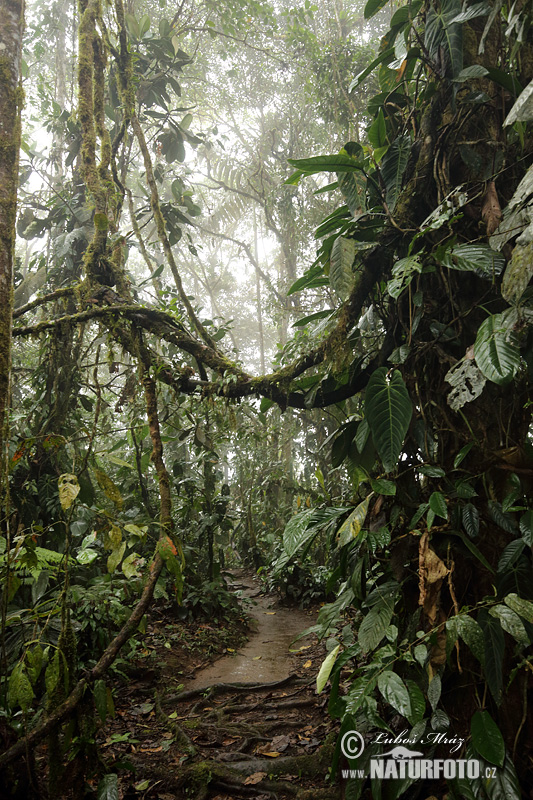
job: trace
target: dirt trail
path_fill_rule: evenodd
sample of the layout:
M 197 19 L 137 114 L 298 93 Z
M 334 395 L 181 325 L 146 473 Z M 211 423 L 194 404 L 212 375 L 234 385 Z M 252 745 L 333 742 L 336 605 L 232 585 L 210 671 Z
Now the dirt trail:
M 287 608 L 280 605 L 274 597 L 260 593 L 258 577 L 242 571 L 235 571 L 230 588 L 236 591 L 242 591 L 242 596 L 252 600 L 252 605 L 247 611 L 251 619 L 251 630 L 249 641 L 235 654 L 223 657 L 197 674 L 193 681 L 187 682 L 185 689 L 196 689 L 210 686 L 216 683 L 259 683 L 274 682 L 288 677 L 291 671 L 291 651 L 306 649 L 312 641 L 310 637 L 299 639 L 291 648 L 291 644 L 297 636 L 314 623 L 315 617 L 295 608 Z
M 180 665 L 180 654 L 172 645 L 174 625 L 154 616 L 147 632 L 146 651 L 157 644 L 155 664 L 140 671 L 135 680 L 116 688 L 116 716 L 101 734 L 101 749 L 108 754 L 107 768 L 119 774 L 120 797 L 124 800 L 268 800 L 339 800 L 340 787 L 328 785 L 325 779 L 332 762 L 337 725 L 328 716 L 326 695 L 316 696 L 315 678 L 325 653 L 315 636 L 292 643 L 296 636 L 314 623 L 314 616 L 296 609 L 283 607 L 275 597 L 262 595 L 256 577 L 244 572 L 233 572 L 233 587 L 255 603 L 247 611 L 254 621 L 246 644 L 222 658 L 207 667 L 200 662 L 190 680 L 183 680 L 193 664 Z M 197 631 L 216 635 L 215 621 L 197 625 Z

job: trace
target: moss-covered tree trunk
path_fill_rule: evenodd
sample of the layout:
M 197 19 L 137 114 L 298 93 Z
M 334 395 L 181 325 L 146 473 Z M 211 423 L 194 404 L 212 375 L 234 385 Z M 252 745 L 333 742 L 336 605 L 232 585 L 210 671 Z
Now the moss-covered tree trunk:
M 3 500 L 7 476 L 6 464 L 7 424 L 7 411 L 9 400 L 13 290 L 13 274 L 18 176 L 18 164 L 21 132 L 20 123 L 20 112 L 22 103 L 21 76 L 21 58 L 24 12 L 24 0 L 0 0 L 0 13 L 2 21 L 0 28 L 0 483 Z

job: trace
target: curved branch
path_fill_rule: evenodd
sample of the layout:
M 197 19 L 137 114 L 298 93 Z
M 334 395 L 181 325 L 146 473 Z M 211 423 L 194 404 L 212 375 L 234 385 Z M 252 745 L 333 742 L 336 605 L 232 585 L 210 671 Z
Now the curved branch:
M 37 298 L 29 303 L 14 310 L 13 315 L 13 319 L 16 319 L 33 309 L 59 298 L 71 296 L 74 294 L 74 287 L 65 287 L 56 290 L 50 293 Z

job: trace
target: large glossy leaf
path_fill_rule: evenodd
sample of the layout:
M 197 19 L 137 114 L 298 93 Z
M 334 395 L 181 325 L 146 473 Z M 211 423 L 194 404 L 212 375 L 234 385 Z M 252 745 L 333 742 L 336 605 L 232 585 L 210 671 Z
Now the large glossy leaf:
M 358 536 L 364 524 L 368 511 L 370 499 L 370 495 L 358 505 L 343 524 L 338 533 L 338 546 L 342 547 L 350 541 Z
M 396 138 L 381 161 L 380 166 L 382 176 L 386 189 L 386 200 L 390 213 L 395 209 L 396 202 L 402 187 L 402 180 L 411 150 L 411 140 L 408 134 Z
M 524 244 L 518 242 L 513 249 L 511 258 L 508 264 L 503 277 L 501 289 L 502 296 L 510 303 L 517 303 L 528 286 L 533 274 L 533 242 L 530 241 Z
M 504 121 L 503 125 L 513 125 L 516 121 L 529 122 L 533 119 L 533 79 L 524 89 L 514 104 L 511 110 Z
M 97 792 L 97 800 L 118 800 L 118 774 L 111 773 L 104 776 L 99 782 Z
M 380 108 L 378 114 L 367 131 L 368 140 L 374 149 L 378 149 L 384 147 L 388 144 L 385 118 L 382 107 Z
M 503 767 L 505 756 L 505 746 L 502 734 L 494 721 L 488 711 L 477 710 L 474 714 L 471 721 L 471 727 L 472 743 L 479 754 L 486 760 L 499 767 Z
M 482 612 L 479 618 L 483 629 L 485 642 L 485 656 L 484 673 L 490 690 L 497 704 L 501 703 L 503 687 L 503 659 L 505 647 L 505 640 L 502 628 L 499 619 L 491 616 L 487 613 Z
M 533 510 L 528 510 L 522 515 L 520 519 L 519 526 L 523 541 L 530 547 L 533 547 Z
M 382 8 L 387 4 L 387 0 L 367 0 L 364 10 L 364 15 L 365 19 L 369 19 L 373 16 Z
M 467 645 L 473 654 L 483 666 L 485 660 L 485 647 L 483 631 L 476 621 L 470 616 L 464 614 L 454 618 L 456 621 L 456 628 L 459 635 Z
M 402 292 L 411 282 L 415 274 L 420 273 L 422 269 L 422 265 L 418 254 L 412 256 L 408 256 L 397 261 L 394 265 L 392 271 L 392 277 L 387 284 L 387 291 L 395 299 L 399 297 Z
M 427 12 L 425 31 L 425 45 L 433 61 L 442 69 L 440 64 L 442 51 L 444 52 L 446 61 L 444 66 L 445 72 L 449 77 L 456 78 L 462 70 L 463 62 L 462 31 L 462 24 L 453 23 L 454 18 L 461 12 L 461 0 L 441 0 L 440 4 L 435 0 Z
M 339 175 L 338 185 L 340 190 L 346 201 L 348 207 L 354 217 L 366 208 L 366 178 L 362 173 L 356 172 L 349 173 L 344 173 Z
M 492 280 L 495 275 L 500 275 L 505 265 L 505 258 L 486 244 L 461 244 L 450 248 L 445 251 L 442 257 L 442 264 L 448 268 L 460 271 L 469 271 Z
M 490 609 L 489 613 L 500 621 L 501 627 L 515 639 L 520 644 L 526 646 L 530 644 L 529 636 L 521 619 L 514 611 L 504 604 L 499 604 Z
M 335 293 L 342 301 L 346 300 L 352 288 L 354 281 L 354 273 L 352 268 L 355 258 L 357 250 L 357 243 L 353 240 L 340 235 L 335 241 L 331 252 L 329 278 L 331 286 Z
M 295 554 L 307 540 L 308 534 L 308 529 L 315 513 L 315 509 L 308 509 L 297 514 L 290 519 L 285 528 L 283 535 L 283 544 L 285 552 L 289 557 Z
M 503 768 L 496 770 L 496 775 L 489 780 L 485 782 L 485 789 L 487 794 L 488 800 L 520 800 L 523 796 L 517 774 L 512 761 L 508 754 L 506 756 Z
M 334 172 L 341 173 L 359 171 L 363 169 L 363 164 L 346 155 L 337 154 L 339 155 L 330 155 L 311 157 L 303 159 L 288 159 L 289 163 L 303 173 L 309 175 L 324 172 Z
M 462 520 L 463 526 L 466 532 L 471 539 L 476 538 L 479 532 L 479 510 L 473 505 L 469 503 L 462 508 Z
M 316 680 L 317 694 L 320 694 L 324 688 L 328 680 L 334 665 L 341 646 L 340 643 L 330 652 L 324 660 L 321 666 Z
M 504 603 L 510 608 L 533 625 L 533 603 L 520 597 L 516 593 L 511 593 L 504 598 Z
M 408 679 L 405 682 L 409 695 L 411 711 L 408 717 L 409 722 L 414 725 L 420 722 L 424 716 L 426 708 L 426 702 L 422 691 L 415 681 Z
M 480 370 L 487 379 L 499 385 L 504 385 L 510 382 L 517 372 L 520 362 L 520 353 L 514 335 L 506 327 L 503 314 L 495 314 L 487 318 L 479 328 L 474 347 L 475 359 Z
M 371 430 L 373 440 L 386 472 L 392 471 L 397 463 L 412 415 L 412 404 L 401 374 L 395 370 L 390 377 L 385 367 L 376 369 L 370 378 L 365 395 L 365 415 Z
M 389 627 L 392 617 L 395 605 L 391 604 L 375 605 L 364 618 L 359 628 L 358 635 L 358 640 L 361 647 L 362 651 L 366 653 L 375 649 L 381 641 Z
M 377 681 L 379 690 L 383 698 L 387 702 L 399 713 L 406 718 L 410 716 L 412 711 L 409 693 L 402 679 L 394 672 L 390 670 L 386 670 L 378 675 Z
M 356 76 L 350 85 L 349 92 L 353 91 L 353 89 L 357 88 L 376 67 L 383 63 L 389 63 L 394 59 L 395 55 L 394 47 L 391 47 L 381 52 L 364 70 L 363 70 Z

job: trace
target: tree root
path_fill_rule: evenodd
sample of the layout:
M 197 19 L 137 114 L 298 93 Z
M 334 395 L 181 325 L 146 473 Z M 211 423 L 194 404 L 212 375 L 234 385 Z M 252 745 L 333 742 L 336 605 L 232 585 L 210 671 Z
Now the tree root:
M 293 673 L 286 678 L 278 681 L 260 684 L 250 683 L 216 683 L 211 686 L 188 690 L 175 694 L 166 696 L 162 701 L 163 705 L 173 702 L 180 702 L 194 698 L 200 695 L 204 695 L 204 701 L 210 698 L 217 693 L 227 691 L 267 691 L 271 689 L 284 686 L 297 678 L 297 674 Z

